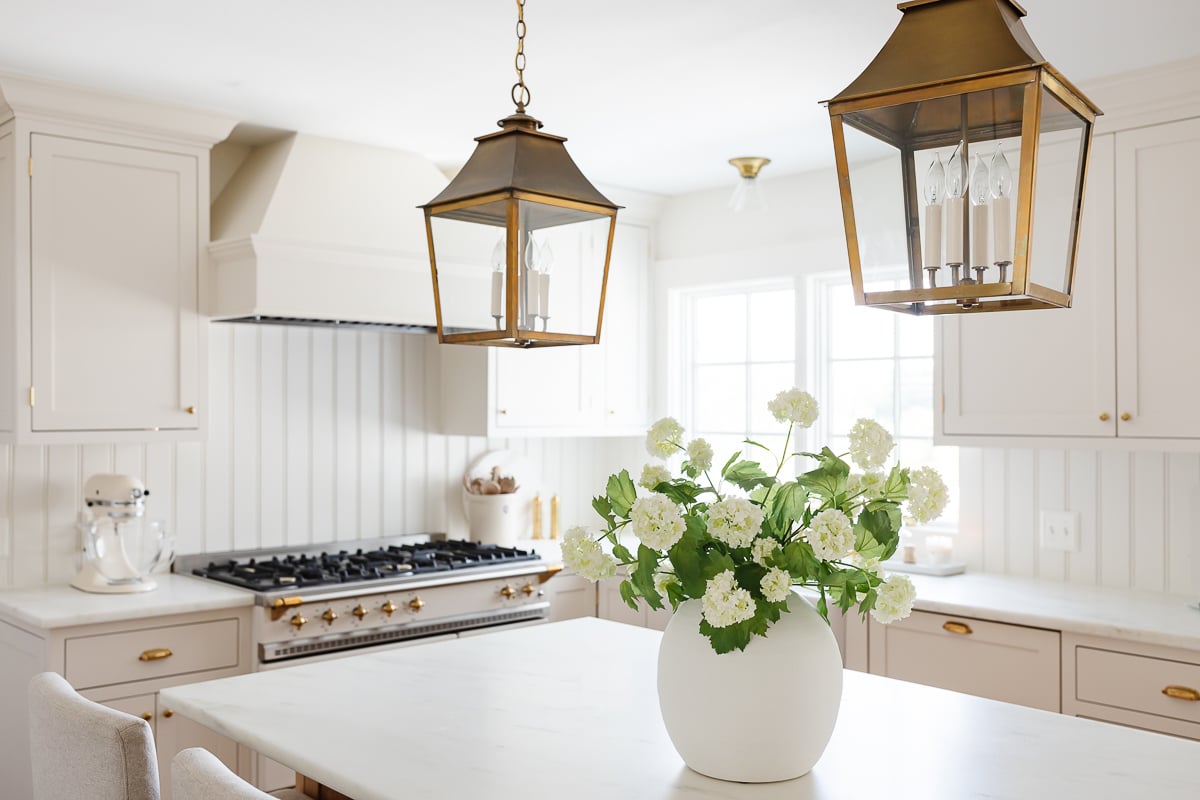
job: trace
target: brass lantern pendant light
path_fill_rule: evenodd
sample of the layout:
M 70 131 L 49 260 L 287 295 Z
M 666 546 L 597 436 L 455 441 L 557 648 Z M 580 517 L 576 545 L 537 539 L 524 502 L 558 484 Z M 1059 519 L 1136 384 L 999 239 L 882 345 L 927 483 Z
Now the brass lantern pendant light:
M 837 97 L 828 100 L 855 302 L 913 314 L 939 314 L 1067 307 L 1071 304 L 1081 211 L 1094 122 L 1100 111 L 1041 56 L 1023 26 L 1024 9 L 1014 0 L 916 0 L 898 5 L 903 19 L 867 69 Z
M 594 344 L 600 340 L 606 285 L 618 207 L 599 192 L 584 176 L 564 148 L 565 138 L 541 132 L 542 122 L 525 113 L 531 96 L 524 82 L 524 0 L 518 0 L 516 83 L 511 89 L 516 112 L 497 123 L 502 130 L 476 138 L 477 148 L 458 174 L 440 194 L 423 207 L 426 220 L 439 342 L 517 347 Z

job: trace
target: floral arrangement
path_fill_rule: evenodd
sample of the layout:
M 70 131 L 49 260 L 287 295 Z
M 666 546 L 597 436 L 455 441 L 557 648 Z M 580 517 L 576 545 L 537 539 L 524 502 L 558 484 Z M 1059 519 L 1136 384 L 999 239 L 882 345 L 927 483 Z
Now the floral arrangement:
M 684 428 L 670 416 L 654 423 L 645 440 L 649 453 L 662 461 L 683 453 L 679 477 L 662 464 L 646 465 L 636 487 L 627 470 L 609 477 L 605 495 L 595 498 L 592 505 L 606 524 L 599 535 L 581 526 L 566 531 L 562 546 L 565 565 L 593 581 L 613 576 L 623 566 L 629 575 L 619 586 L 622 599 L 636 610 L 639 597 L 656 609 L 694 599 L 702 604 L 701 630 L 718 654 L 746 648 L 755 635 L 764 636 L 785 610 L 793 585 L 813 587 L 819 594 L 816 608 L 827 621 L 830 601 L 845 611 L 854 606 L 885 624 L 909 616 L 916 590 L 905 575 L 886 576 L 879 567 L 897 548 L 902 520 L 915 525 L 935 520 L 946 506 L 948 491 L 938 472 L 928 467 L 912 470 L 898 466 L 882 471 L 895 445 L 892 435 L 874 420 L 858 419 L 849 433 L 849 457 L 862 471 L 857 473 L 827 446 L 818 453 L 787 453 L 796 428 L 810 428 L 818 417 L 818 405 L 810 394 L 795 388 L 781 392 L 767 406 L 777 421 L 788 424 L 785 443 L 772 475 L 758 462 L 734 453 L 713 478 L 713 448 L 700 437 L 683 445 Z M 784 467 L 794 456 L 815 459 L 816 467 L 789 481 L 779 480 Z M 621 542 L 621 533 L 631 528 L 637 551 Z M 749 438 L 745 444 L 770 452 Z

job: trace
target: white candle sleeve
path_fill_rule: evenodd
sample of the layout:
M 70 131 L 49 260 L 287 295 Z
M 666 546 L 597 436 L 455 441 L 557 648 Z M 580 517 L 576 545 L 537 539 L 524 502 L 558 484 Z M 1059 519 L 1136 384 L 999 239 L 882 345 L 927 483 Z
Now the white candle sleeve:
M 549 318 L 549 307 L 548 303 L 550 282 L 550 274 L 544 272 L 539 274 L 539 315 L 544 318 Z
M 1011 229 L 1011 200 L 1006 197 L 999 197 L 992 200 L 994 240 L 994 263 L 1012 263 L 1013 235 Z
M 527 319 L 538 315 L 538 302 L 539 274 L 536 270 L 528 269 L 525 274 L 525 284 L 524 286 L 526 302 L 525 314 Z
M 989 240 L 988 229 L 989 216 L 987 204 L 972 205 L 971 212 L 971 254 L 973 266 L 987 266 L 991 263 L 988 259 Z
M 942 221 L 942 204 L 931 204 L 925 208 L 925 267 L 941 267 Z
M 502 316 L 503 280 L 503 273 L 499 271 L 493 271 L 492 275 L 491 298 L 491 316 L 496 317 Z
M 963 198 L 959 197 L 946 199 L 946 220 L 945 224 L 946 236 L 946 251 L 945 260 L 947 264 L 963 264 Z

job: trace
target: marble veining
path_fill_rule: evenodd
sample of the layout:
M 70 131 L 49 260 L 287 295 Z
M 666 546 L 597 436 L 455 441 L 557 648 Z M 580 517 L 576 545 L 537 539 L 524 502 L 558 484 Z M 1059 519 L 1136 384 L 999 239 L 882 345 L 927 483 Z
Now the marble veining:
M 184 575 L 163 574 L 154 576 L 159 586 L 153 591 L 131 594 L 102 594 L 88 593 L 66 585 L 0 591 L 0 616 L 17 624 L 45 630 L 149 617 L 250 606 L 254 601 L 253 594 L 244 590 Z
M 1084 797 L 1094 800 L 1156 796 L 1190 796 L 1196 787 L 1191 765 L 1200 757 L 1200 743 L 1031 709 L 848 671 L 838 725 L 826 753 L 810 775 L 778 784 L 746 785 L 712 780 L 686 769 L 672 747 L 659 717 L 656 684 L 658 632 L 594 619 L 581 619 L 402 649 L 380 652 L 161 690 L 162 703 L 358 800 L 519 796 L 526 798 L 792 798 L 828 800 L 873 796 L 940 800 Z M 803 685 L 779 687 L 780 691 L 804 691 Z

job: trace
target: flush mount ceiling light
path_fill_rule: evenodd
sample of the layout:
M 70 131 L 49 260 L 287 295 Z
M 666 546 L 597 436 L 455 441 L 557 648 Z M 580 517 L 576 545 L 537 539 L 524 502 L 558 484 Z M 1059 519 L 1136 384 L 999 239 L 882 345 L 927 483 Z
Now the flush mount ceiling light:
M 532 97 L 524 82 L 524 0 L 518 0 L 516 68 L 518 80 L 510 92 L 517 111 L 499 122 L 500 131 L 478 137 L 475 152 L 442 193 L 424 206 L 430 255 L 439 342 L 519 347 L 592 344 L 599 343 L 607 278 L 618 207 L 606 198 L 585 178 L 564 147 L 565 138 L 541 132 L 542 122 L 525 113 Z M 456 329 L 447 332 L 444 320 L 453 319 Z
M 750 211 L 762 211 L 766 209 L 766 204 L 756 177 L 762 168 L 770 163 L 770 159 L 762 157 L 738 157 L 729 159 L 729 163 L 738 170 L 740 177 L 727 205 L 735 212 Z
M 836 98 L 828 100 L 855 302 L 915 314 L 934 314 L 1070 307 L 1073 286 L 1080 216 L 1094 120 L 1100 111 L 1041 56 L 1020 21 L 1026 12 L 1013 0 L 917 0 L 897 6 L 904 15 L 891 37 L 866 70 Z

